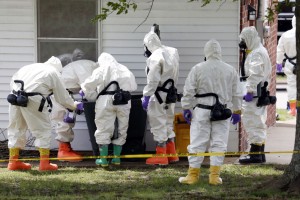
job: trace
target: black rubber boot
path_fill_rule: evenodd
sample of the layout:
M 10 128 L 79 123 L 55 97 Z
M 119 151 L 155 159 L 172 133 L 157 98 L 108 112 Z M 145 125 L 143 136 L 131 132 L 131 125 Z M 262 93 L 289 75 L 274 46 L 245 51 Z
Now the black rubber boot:
M 250 154 L 244 157 L 239 159 L 239 163 L 242 164 L 260 163 L 263 163 L 263 158 L 262 154 Z M 250 151 L 251 153 L 254 152 L 262 152 L 262 148 L 264 147 L 258 145 L 252 144 L 251 145 Z

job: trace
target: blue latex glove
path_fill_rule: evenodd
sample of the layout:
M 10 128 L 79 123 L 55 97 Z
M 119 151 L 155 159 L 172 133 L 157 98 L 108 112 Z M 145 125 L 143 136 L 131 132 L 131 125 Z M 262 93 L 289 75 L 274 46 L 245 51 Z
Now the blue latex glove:
M 277 73 L 278 72 L 282 72 L 282 64 L 276 64 Z
M 79 94 L 82 98 L 83 97 L 85 96 L 84 92 L 81 90 L 80 89 Z
M 231 123 L 234 125 L 241 121 L 241 116 L 242 115 L 233 113 L 231 117 Z
M 150 96 L 144 96 L 142 99 L 142 106 L 145 111 L 147 111 L 148 106 L 150 98 Z
M 79 102 L 75 101 L 77 111 L 78 110 L 83 111 L 84 110 L 83 106 L 83 102 Z
M 253 93 L 248 93 L 244 96 L 244 100 L 247 102 L 251 102 L 253 99 Z
M 190 124 L 191 124 L 192 114 L 192 113 L 189 109 L 185 109 L 183 112 L 183 116 L 187 123 Z

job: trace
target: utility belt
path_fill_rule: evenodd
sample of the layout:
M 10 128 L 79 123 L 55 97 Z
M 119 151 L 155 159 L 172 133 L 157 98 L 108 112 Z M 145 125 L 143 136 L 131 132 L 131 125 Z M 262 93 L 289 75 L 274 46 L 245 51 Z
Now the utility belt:
M 231 117 L 232 113 L 232 112 L 230 109 L 226 108 L 228 106 L 225 104 L 221 104 L 219 101 L 218 95 L 214 93 L 206 93 L 204 94 L 196 94 L 195 97 L 197 98 L 201 98 L 210 96 L 214 96 L 216 98 L 216 102 L 215 104 L 211 106 L 202 104 L 197 104 L 196 107 L 200 107 L 199 108 L 211 110 L 210 116 L 210 120 L 212 121 L 216 121 L 225 120 Z
M 291 58 L 287 56 L 286 52 L 285 55 L 284 53 L 285 59 L 284 58 L 283 63 L 285 63 L 287 59 L 293 66 L 293 72 L 292 70 L 293 74 L 295 74 L 296 76 L 297 63 L 293 61 L 298 57 L 296 56 Z
M 49 108 L 50 106 L 49 112 L 51 112 L 52 104 L 50 97 L 52 94 L 52 93 L 46 97 L 44 97 L 41 93 L 37 92 L 25 92 L 24 89 L 24 82 L 21 80 L 14 80 L 15 83 L 20 83 L 21 85 L 21 89 L 17 91 L 13 90 L 12 93 L 7 96 L 7 101 L 12 105 L 20 106 L 23 107 L 27 107 L 28 101 L 29 101 L 28 97 L 33 96 L 40 95 L 42 98 L 38 111 L 42 112 L 43 110 L 43 108 L 47 100 L 48 106 Z
M 124 105 L 129 103 L 127 102 L 131 99 L 131 95 L 129 91 L 125 91 L 121 89 L 120 89 L 119 85 L 117 81 L 112 81 L 98 94 L 96 99 L 97 99 L 102 95 L 113 95 L 113 105 Z M 113 84 L 115 84 L 117 87 L 118 88 L 114 91 L 107 91 L 107 89 Z
M 165 103 L 167 104 L 176 103 L 177 101 L 180 102 L 182 95 L 177 93 L 177 88 L 175 86 L 174 81 L 173 79 L 169 79 L 165 81 L 161 87 L 157 87 L 156 91 L 154 93 L 159 103 L 161 104 L 164 102 L 159 94 L 159 90 L 160 91 L 167 93 L 166 99 Z M 169 84 L 167 83 L 171 83 L 170 89 L 169 87 L 167 90 L 166 86 Z
M 257 96 L 252 97 L 254 98 L 258 98 L 257 103 L 257 107 L 267 106 L 268 105 L 272 104 L 272 105 L 276 103 L 277 99 L 276 96 L 270 96 L 270 92 L 267 89 L 268 83 L 269 82 L 265 81 L 263 86 L 262 87 L 260 82 L 257 86 Z

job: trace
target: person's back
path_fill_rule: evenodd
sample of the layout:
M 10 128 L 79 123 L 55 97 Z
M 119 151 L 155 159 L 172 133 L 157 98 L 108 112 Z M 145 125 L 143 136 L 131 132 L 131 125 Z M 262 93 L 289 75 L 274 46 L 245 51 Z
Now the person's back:
M 208 60 L 195 66 L 195 76 L 198 81 L 197 90 L 196 88 L 197 94 L 214 93 L 218 95 L 221 103 L 226 104 L 231 108 L 232 102 L 231 104 L 232 98 L 232 90 L 233 84 L 236 84 L 235 79 L 237 74 L 235 69 L 231 66 L 220 60 L 214 59 L 212 60 Z M 199 103 L 211 105 L 215 102 L 215 97 L 209 98 L 200 98 L 197 100 Z
M 99 65 L 95 62 L 90 60 L 79 60 L 72 62 L 65 66 L 62 70 L 62 77 L 61 75 L 62 80 L 65 85 L 66 88 L 74 93 L 77 93 L 80 89 L 80 84 L 84 82 L 92 73 L 98 66 Z
M 181 101 L 182 108 L 184 109 L 183 115 L 186 121 L 191 124 L 190 129 L 190 143 L 187 148 L 189 153 L 204 153 L 207 149 L 208 144 L 210 144 L 210 152 L 225 152 L 227 149 L 230 122 L 229 117 L 234 125 L 240 121 L 240 113 L 242 97 L 242 90 L 239 83 L 239 78 L 235 69 L 221 60 L 221 47 L 217 40 L 211 39 L 205 45 L 204 50 L 206 61 L 198 64 L 192 68 L 185 82 L 183 94 Z M 178 182 L 185 184 L 195 184 L 199 181 L 200 168 L 205 156 L 191 156 L 188 158 L 189 164 L 188 175 L 185 177 L 180 177 Z M 219 176 L 221 167 L 224 160 L 224 156 L 210 156 L 210 165 L 209 184 L 216 185 L 222 184 L 222 180 Z M 219 98 L 220 103 L 216 106 L 216 98 Z M 232 110 L 225 109 L 226 106 Z M 231 115 L 231 110 L 234 113 Z
M 49 66 L 44 63 L 36 63 L 34 64 L 26 65 L 13 75 L 11 85 L 12 89 L 16 91 L 19 89 L 18 85 L 13 82 L 15 80 L 22 80 L 24 83 L 24 90 L 27 92 L 38 92 L 46 96 L 52 93 L 53 81 L 53 80 L 57 80 L 59 76 L 58 71 L 52 67 Z

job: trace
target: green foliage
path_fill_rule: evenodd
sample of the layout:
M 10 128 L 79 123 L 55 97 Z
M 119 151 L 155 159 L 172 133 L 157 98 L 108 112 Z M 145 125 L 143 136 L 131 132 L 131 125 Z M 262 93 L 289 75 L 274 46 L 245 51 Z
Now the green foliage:
M 138 5 L 133 1 L 129 0 L 127 3 L 127 0 L 118 0 L 114 2 L 111 1 L 107 2 L 106 7 L 102 8 L 101 10 L 101 14 L 95 16 L 91 21 L 95 24 L 98 20 L 101 21 L 105 20 L 110 14 L 116 12 L 117 15 L 123 14 L 127 14 L 130 9 L 134 11 L 136 10 Z M 281 4 L 279 4 L 277 0 L 272 0 L 271 3 L 270 7 L 267 8 L 267 13 L 266 18 L 269 22 L 273 22 L 275 18 L 275 15 L 279 13 L 282 9 Z M 219 2 L 223 2 L 225 0 L 186 0 L 184 1 L 191 2 L 201 2 L 201 7 L 203 7 L 209 4 L 213 1 Z M 289 7 L 295 6 L 295 2 L 291 2 L 290 0 L 285 0 L 285 5 Z M 237 0 L 230 0 L 233 2 L 239 1 Z M 154 2 L 154 0 L 150 1 Z
M 104 6 L 101 10 L 101 14 L 95 16 L 91 21 L 94 23 L 96 23 L 98 20 L 101 21 L 105 20 L 109 15 L 115 12 L 118 15 L 123 14 L 127 14 L 130 9 L 131 9 L 134 11 L 136 10 L 137 6 L 138 5 L 134 2 L 130 2 L 132 1 L 127 2 L 127 0 L 120 0 L 117 2 L 110 2 L 112 1 L 107 2 L 106 7 L 107 5 L 106 9 Z

